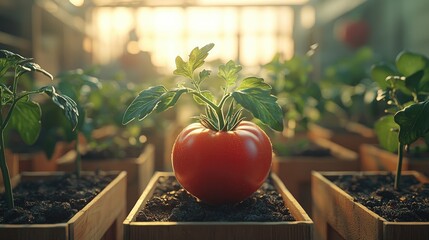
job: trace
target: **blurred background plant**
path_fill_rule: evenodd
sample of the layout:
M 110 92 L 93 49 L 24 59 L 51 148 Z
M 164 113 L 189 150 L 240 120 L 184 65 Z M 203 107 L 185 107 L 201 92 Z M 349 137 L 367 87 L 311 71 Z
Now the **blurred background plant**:
M 326 110 L 324 116 L 319 122 L 322 126 L 335 129 L 343 127 L 350 122 L 362 124 L 365 126 L 372 128 L 374 123 L 383 112 L 384 106 L 376 101 L 377 93 L 377 84 L 371 80 L 370 73 L 370 67 L 380 59 L 377 55 L 370 47 L 362 47 L 349 56 L 344 58 L 329 66 L 325 69 L 324 74 L 320 82 L 321 89 L 323 98 L 326 99 Z
M 298 132 L 304 132 L 308 130 L 309 123 L 317 121 L 323 113 L 324 109 L 324 100 L 322 97 L 321 89 L 319 85 L 312 76 L 313 68 L 311 61 L 311 57 L 315 52 L 317 45 L 312 45 L 307 54 L 302 56 L 296 55 L 289 60 L 285 60 L 281 58 L 280 54 L 276 54 L 270 62 L 262 66 L 262 73 L 267 75 L 266 80 L 273 86 L 272 94 L 277 96 L 279 104 L 282 106 L 285 116 L 285 129 L 284 134 L 288 137 L 292 137 Z

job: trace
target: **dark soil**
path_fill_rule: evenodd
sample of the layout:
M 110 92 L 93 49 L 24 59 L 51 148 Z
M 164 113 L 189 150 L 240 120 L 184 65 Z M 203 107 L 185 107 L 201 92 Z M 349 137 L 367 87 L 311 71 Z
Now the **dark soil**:
M 57 223 L 67 222 L 70 219 L 108 185 L 116 176 L 108 175 L 101 173 L 96 174 L 88 175 L 77 178 L 76 175 L 68 174 L 56 177 L 48 180 L 26 181 L 21 182 L 14 190 L 15 205 L 14 209 L 8 210 L 4 194 L 0 194 L 0 224 L 34 224 Z
M 237 204 L 228 204 L 217 206 L 211 206 L 199 201 L 180 186 L 174 177 L 161 177 L 158 181 L 156 188 L 152 197 L 138 214 L 137 221 L 186 222 L 203 222 L 216 221 L 235 222 L 239 221 L 258 222 L 268 222 L 295 221 L 284 204 L 282 197 L 272 184 L 272 180 L 268 179 L 252 196 Z
M 400 190 L 396 191 L 393 187 L 394 179 L 394 175 L 391 174 L 387 175 L 362 175 L 354 176 L 348 175 L 328 178 L 341 188 L 350 194 L 354 199 L 382 217 L 389 221 L 398 222 L 429 222 L 429 183 L 420 183 L 415 177 L 410 175 L 406 176 L 402 176 L 400 184 Z

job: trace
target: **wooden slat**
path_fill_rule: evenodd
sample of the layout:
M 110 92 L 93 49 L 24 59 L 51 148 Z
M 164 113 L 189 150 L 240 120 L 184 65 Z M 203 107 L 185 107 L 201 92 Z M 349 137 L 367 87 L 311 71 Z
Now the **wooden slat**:
M 88 240 L 95 239 L 100 239 L 121 213 L 126 207 L 126 172 L 122 172 L 108 185 L 88 204 L 69 221 L 71 239 L 81 240 L 88 239 Z M 122 229 L 119 229 L 119 235 L 122 235 Z
M 165 173 L 157 172 L 151 180 L 148 186 L 137 203 L 124 222 L 124 230 L 125 232 L 124 239 L 182 239 L 202 239 L 206 240 L 215 239 L 226 239 L 224 240 L 234 239 L 312 239 L 312 228 L 313 222 L 298 204 L 297 206 L 292 206 L 296 201 L 277 177 L 273 177 L 276 186 L 279 186 L 279 190 L 284 198 L 285 204 L 289 204 L 292 213 L 295 218 L 300 220 L 292 222 L 134 222 L 138 212 L 151 197 L 153 193 L 156 182 L 160 176 L 172 176 L 172 173 Z

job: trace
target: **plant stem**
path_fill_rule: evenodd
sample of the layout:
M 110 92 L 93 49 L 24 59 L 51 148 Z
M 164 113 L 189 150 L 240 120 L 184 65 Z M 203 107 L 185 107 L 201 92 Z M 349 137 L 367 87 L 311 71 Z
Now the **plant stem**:
M 403 157 L 403 153 L 404 147 L 402 143 L 399 143 L 398 150 L 398 161 L 396 174 L 395 178 L 394 189 L 397 190 L 399 189 L 400 180 L 401 176 L 402 163 Z
M 11 183 L 10 180 L 10 176 L 6 161 L 5 153 L 4 134 L 4 129 L 1 129 L 0 138 L 0 164 L 1 170 L 3 177 L 4 186 L 5 190 L 5 195 L 7 203 L 8 208 L 10 209 L 14 208 L 14 201 Z
M 8 119 L 4 120 L 2 112 L 3 108 L 3 104 L 2 100 L 3 88 L 0 92 L 0 166 L 3 178 L 3 180 L 5 191 L 5 195 L 8 209 L 13 209 L 14 207 L 14 200 L 11 183 L 10 180 L 10 176 L 6 160 L 5 154 L 4 133 L 4 129 L 6 128 Z
M 218 117 L 219 125 L 219 129 L 224 129 L 225 123 L 225 121 L 222 110 L 222 107 L 229 95 L 225 95 L 218 106 L 213 103 L 203 95 L 198 92 L 194 91 L 191 91 L 191 93 L 197 96 L 203 101 L 209 105 L 216 113 L 216 114 Z
M 75 132 L 75 145 L 76 157 L 75 164 L 76 169 L 75 169 L 77 177 L 80 178 L 81 176 L 81 155 L 79 149 L 79 132 L 77 129 Z

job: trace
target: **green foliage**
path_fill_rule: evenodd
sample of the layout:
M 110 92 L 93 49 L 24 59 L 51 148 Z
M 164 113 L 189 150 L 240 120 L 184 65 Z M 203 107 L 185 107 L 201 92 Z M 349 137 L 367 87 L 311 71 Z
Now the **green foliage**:
M 273 88 L 274 95 L 277 96 L 285 114 L 285 118 L 287 122 L 288 129 L 295 133 L 296 127 L 300 127 L 302 129 L 307 129 L 309 123 L 318 120 L 324 109 L 324 101 L 321 96 L 321 91 L 320 86 L 310 77 L 313 71 L 313 67 L 311 63 L 311 55 L 309 51 L 309 54 L 302 56 L 295 56 L 288 60 L 282 60 L 279 54 L 276 54 L 271 61 L 263 66 L 263 70 L 268 74 L 268 77 Z
M 371 48 L 363 47 L 354 52 L 349 56 L 344 57 L 340 59 L 333 64 L 326 67 L 321 83 L 321 87 L 323 96 L 327 101 L 326 118 L 322 120 L 322 124 L 329 126 L 332 121 L 332 117 L 335 117 L 336 123 L 341 122 L 346 123 L 351 121 L 372 127 L 374 123 L 380 116 L 383 111 L 384 107 L 376 101 L 377 93 L 377 84 L 370 79 L 375 77 L 370 75 L 369 69 L 377 60 L 377 56 Z M 373 72 L 374 75 L 383 74 L 376 79 L 382 79 L 381 82 L 387 86 L 385 78 L 390 75 L 385 76 L 387 71 L 381 72 Z M 390 68 L 387 65 L 383 68 Z
M 376 78 L 375 81 L 379 84 L 379 88 L 378 100 L 387 102 L 389 106 L 386 110 L 388 114 L 389 119 L 393 119 L 396 124 L 396 126 L 390 121 L 381 118 L 377 123 L 379 127 L 375 129 L 382 146 L 389 146 L 391 133 L 385 129 L 390 128 L 390 131 L 397 132 L 397 139 L 398 147 L 394 150 L 398 152 L 398 165 L 397 176 L 394 187 L 398 187 L 402 164 L 403 151 L 404 147 L 410 148 L 410 145 L 417 141 L 419 138 L 423 138 L 425 143 L 428 143 L 429 131 L 429 92 L 427 87 L 429 80 L 429 59 L 425 56 L 417 53 L 407 52 L 405 51 L 398 54 L 395 63 L 396 69 L 392 68 L 387 68 L 385 64 L 375 65 L 372 69 L 372 76 Z M 381 77 L 386 76 L 384 80 L 387 84 L 383 83 Z M 390 75 L 392 72 L 397 74 Z
M 52 79 L 52 75 L 43 69 L 37 64 L 32 62 L 32 59 L 23 57 L 19 55 L 6 50 L 0 50 L 0 109 L 1 114 L 0 121 L 0 129 L 1 133 L 0 142 L 0 164 L 4 182 L 7 201 L 9 208 L 13 208 L 14 204 L 10 181 L 4 153 L 5 144 L 4 141 L 4 135 L 6 127 L 10 127 L 16 129 L 25 143 L 32 144 L 36 141 L 39 135 L 41 127 L 40 118 L 41 120 L 41 110 L 39 104 L 36 103 L 29 97 L 33 95 L 46 94 L 58 107 L 62 109 L 74 129 L 78 123 L 77 120 L 79 114 L 75 102 L 65 95 L 58 94 L 54 87 L 44 87 L 37 89 L 22 90 L 19 86 L 19 80 L 25 74 L 33 72 L 39 72 L 47 76 Z
M 411 144 L 421 137 L 425 137 L 425 135 L 429 133 L 426 125 L 429 120 L 429 116 L 427 108 L 427 104 L 429 93 L 427 86 L 429 79 L 429 62 L 428 58 L 420 54 L 409 52 L 401 52 L 396 59 L 394 67 L 385 63 L 374 65 L 371 71 L 374 81 L 378 84 L 379 88 L 378 100 L 385 101 L 388 105 L 386 112 L 393 116 L 394 114 L 394 120 L 398 125 L 391 130 L 399 132 L 398 141 L 405 145 Z M 388 140 L 386 131 L 376 131 L 380 142 L 385 146 L 390 145 L 384 142 Z M 382 122 L 381 125 L 387 124 Z
M 201 90 L 201 83 L 205 80 L 209 78 L 210 71 L 204 69 L 197 74 L 195 72 L 199 67 L 203 66 L 210 50 L 214 47 L 214 44 L 209 44 L 201 48 L 196 47 L 191 52 L 186 63 L 179 55 L 176 59 L 176 69 L 173 73 L 176 75 L 182 76 L 189 80 L 188 84 L 181 84 L 175 89 L 169 90 L 163 86 L 154 86 L 142 91 L 129 106 L 125 112 L 122 121 L 124 125 L 135 119 L 142 120 L 154 111 L 159 112 L 164 111 L 174 106 L 182 94 L 192 94 L 196 102 L 206 107 L 205 114 L 201 114 L 199 118 L 201 123 L 207 127 L 217 131 L 226 131 L 233 130 L 243 118 L 241 116 L 242 108 L 235 109 L 234 102 L 251 113 L 265 124 L 276 130 L 281 131 L 283 128 L 282 119 L 283 115 L 280 107 L 277 103 L 277 98 L 271 94 L 271 87 L 260 78 L 252 77 L 239 81 L 239 73 L 242 67 L 232 61 L 227 62 L 225 65 L 221 64 L 218 68 L 218 77 L 224 81 L 223 92 L 221 99 L 217 100 L 214 94 L 208 90 Z M 228 109 L 225 113 L 223 107 L 227 101 L 231 102 Z

